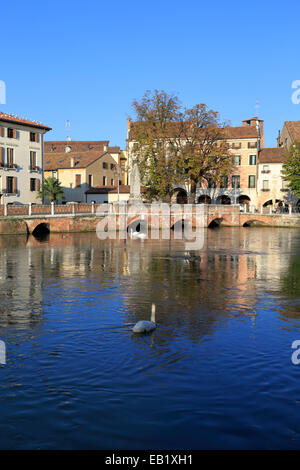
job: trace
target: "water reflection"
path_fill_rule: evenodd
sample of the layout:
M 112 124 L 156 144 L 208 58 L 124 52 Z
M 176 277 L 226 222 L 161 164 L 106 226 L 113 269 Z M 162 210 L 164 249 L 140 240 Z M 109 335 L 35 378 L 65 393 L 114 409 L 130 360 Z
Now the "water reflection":
M 153 448 L 297 448 L 300 444 L 298 369 L 290 361 L 290 344 L 300 335 L 299 304 L 300 235 L 298 230 L 258 228 L 223 228 L 219 230 L 207 230 L 204 250 L 189 253 L 181 240 L 155 240 L 99 241 L 94 234 L 52 234 L 42 242 L 33 237 L 0 237 L 0 338 L 7 344 L 7 365 L 0 368 L 0 448 Z M 134 336 L 130 327 L 138 320 L 150 317 L 151 302 L 156 302 L 158 328 L 149 336 Z

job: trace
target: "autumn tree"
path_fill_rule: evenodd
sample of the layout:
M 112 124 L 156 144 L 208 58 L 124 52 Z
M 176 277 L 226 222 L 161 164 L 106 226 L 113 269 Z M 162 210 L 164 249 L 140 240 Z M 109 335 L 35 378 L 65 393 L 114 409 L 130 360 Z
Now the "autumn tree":
M 174 174 L 171 168 L 168 164 L 169 155 L 170 127 L 170 123 L 174 123 L 178 120 L 178 115 L 181 105 L 178 99 L 175 95 L 170 95 L 163 91 L 154 90 L 154 92 L 147 91 L 140 101 L 134 100 L 132 105 L 135 113 L 136 120 L 133 124 L 131 130 L 131 137 L 134 141 L 134 145 L 132 151 L 132 159 L 138 163 L 142 178 L 143 183 L 147 189 L 147 195 L 151 198 L 156 197 L 163 198 L 171 192 L 172 185 L 175 180 Z
M 224 179 L 228 177 L 232 169 L 232 157 L 228 149 L 228 145 L 226 141 L 226 124 L 220 122 L 218 112 L 207 109 L 206 104 L 198 104 L 193 107 L 185 110 L 181 113 L 177 124 L 176 135 L 172 142 L 173 153 L 175 157 L 172 162 L 178 183 L 183 179 L 190 184 L 190 202 L 194 204 L 196 193 L 197 185 L 206 181 L 206 183 L 213 182 L 218 186 Z
M 148 196 L 164 197 L 170 194 L 174 185 L 186 183 L 190 185 L 190 202 L 195 202 L 195 198 L 197 185 L 203 181 L 214 180 L 218 185 L 224 177 L 228 176 L 232 167 L 232 162 L 225 139 L 226 135 L 226 128 L 225 123 L 221 123 L 217 112 L 207 109 L 206 104 L 198 104 L 190 109 L 183 108 L 177 96 L 168 94 L 163 91 L 156 90 L 153 92 L 147 91 L 140 102 L 135 99 L 133 106 L 136 115 L 137 121 L 132 123 L 130 139 L 135 142 L 133 148 L 133 159 L 138 162 L 144 184 L 148 189 Z
M 286 161 L 283 166 L 283 170 L 282 171 L 284 180 L 287 181 L 287 186 L 295 195 L 300 196 L 300 143 L 298 143 L 294 146 L 292 146 L 287 157 Z

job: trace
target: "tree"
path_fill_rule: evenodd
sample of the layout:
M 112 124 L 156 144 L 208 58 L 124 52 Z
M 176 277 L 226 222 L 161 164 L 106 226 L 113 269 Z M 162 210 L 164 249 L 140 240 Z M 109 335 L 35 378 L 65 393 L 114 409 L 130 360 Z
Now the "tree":
M 205 180 L 207 184 L 213 181 L 217 186 L 228 177 L 233 167 L 232 161 L 232 157 L 228 150 L 228 145 L 226 142 L 226 124 L 220 122 L 219 115 L 216 111 L 207 109 L 206 104 L 198 104 L 190 109 L 185 109 L 180 116 L 177 129 L 177 136 L 172 141 L 173 152 L 176 156 L 173 160 L 173 164 L 178 180 L 183 179 L 190 183 L 190 202 L 195 203 L 196 190 L 197 186 Z
M 134 100 L 133 105 L 137 119 L 132 125 L 130 138 L 135 142 L 133 149 L 133 158 L 139 165 L 144 185 L 148 188 L 148 196 L 164 197 L 170 194 L 174 184 L 190 183 L 191 193 L 191 202 L 195 202 L 196 186 L 204 180 L 212 180 L 218 183 L 229 175 L 232 165 L 232 160 L 225 140 L 226 136 L 226 125 L 220 122 L 218 113 L 212 110 L 208 110 L 205 104 L 198 104 L 190 109 L 183 108 L 177 96 L 168 94 L 163 91 L 156 90 L 152 93 L 147 91 L 140 102 Z
M 170 193 L 174 179 L 174 175 L 171 168 L 168 164 L 168 144 L 170 140 L 170 123 L 174 123 L 178 120 L 178 115 L 181 105 L 178 98 L 174 95 L 169 95 L 163 91 L 154 90 L 154 92 L 146 91 L 141 101 L 134 100 L 132 105 L 137 119 L 132 128 L 134 144 L 133 151 L 133 161 L 137 162 L 139 166 L 143 183 L 146 187 L 148 197 L 164 197 Z
M 64 191 L 58 179 L 49 177 L 43 181 L 41 188 L 39 192 L 38 197 L 42 199 L 45 197 L 49 199 L 51 203 L 63 197 Z
M 292 146 L 287 157 L 286 161 L 283 166 L 283 170 L 282 171 L 284 180 L 288 182 L 287 186 L 295 195 L 300 196 L 300 143 L 298 143 L 294 146 Z

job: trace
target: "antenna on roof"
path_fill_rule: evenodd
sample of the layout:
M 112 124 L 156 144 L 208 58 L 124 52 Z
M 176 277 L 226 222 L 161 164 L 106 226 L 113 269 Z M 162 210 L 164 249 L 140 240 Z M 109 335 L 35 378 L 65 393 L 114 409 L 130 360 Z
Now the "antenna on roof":
M 69 134 L 69 132 L 68 132 L 70 129 L 70 122 L 68 119 L 66 122 L 66 129 L 68 134 Z M 71 141 L 71 137 L 68 135 L 67 136 L 67 141 Z

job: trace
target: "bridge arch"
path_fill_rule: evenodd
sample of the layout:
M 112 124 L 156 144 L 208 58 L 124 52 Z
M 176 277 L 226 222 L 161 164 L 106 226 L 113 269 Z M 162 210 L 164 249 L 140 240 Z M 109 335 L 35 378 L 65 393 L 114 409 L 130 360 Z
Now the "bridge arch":
M 180 187 L 178 187 L 174 189 L 171 195 L 171 203 L 186 204 L 187 204 L 188 200 L 188 198 L 187 191 L 184 189 Z
M 228 196 L 223 194 L 223 195 L 218 196 L 216 200 L 216 204 L 229 205 L 231 204 L 231 198 Z
M 211 204 L 212 200 L 210 196 L 206 195 L 202 195 L 198 197 L 197 202 L 199 204 Z
M 41 222 L 36 225 L 32 232 L 32 235 L 37 238 L 42 238 L 47 237 L 50 233 L 50 224 L 45 222 Z

